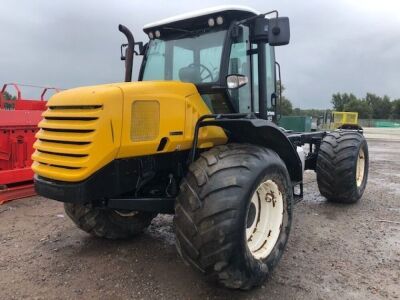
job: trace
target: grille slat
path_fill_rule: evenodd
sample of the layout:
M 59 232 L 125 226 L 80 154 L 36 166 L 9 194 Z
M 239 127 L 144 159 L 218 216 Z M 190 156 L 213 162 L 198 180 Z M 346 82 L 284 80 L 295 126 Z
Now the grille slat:
M 42 130 L 46 131 L 59 132 L 64 133 L 62 132 L 69 133 L 88 133 L 96 131 L 94 129 L 86 130 L 72 129 L 60 128 L 54 129 L 56 128 L 45 127 L 41 127 Z
M 50 120 L 44 119 L 38 124 L 39 128 L 53 129 L 72 130 L 95 130 L 96 126 L 97 120 L 91 121 L 84 121 L 84 122 L 76 120 Z
M 80 118 L 89 117 L 99 117 L 100 112 L 101 113 L 102 109 L 87 110 L 77 109 L 66 109 L 54 110 L 48 109 L 41 115 L 44 117 L 68 117 L 77 118 L 82 117 Z
M 80 132 L 62 132 L 43 130 L 39 130 L 37 134 L 36 133 L 36 138 L 41 139 L 47 139 L 57 141 L 61 143 L 62 142 L 70 143 L 79 142 L 91 143 L 93 140 L 94 135 L 94 131 L 86 132 L 88 133 Z
M 82 157 L 86 157 L 89 155 L 87 154 L 76 154 L 68 153 L 56 152 L 48 151 L 37 149 L 39 152 L 48 154 L 53 155 L 67 157 L 74 157 L 78 158 Z
M 32 157 L 33 160 L 44 164 L 51 165 L 56 165 L 67 166 L 76 168 L 80 168 L 85 167 L 86 164 L 88 160 L 89 156 L 83 157 L 75 157 L 56 155 L 43 152 L 35 151 Z
M 34 143 L 33 147 L 38 150 L 44 151 L 45 152 L 60 153 L 60 156 L 62 153 L 82 155 L 89 153 L 90 149 L 90 143 L 88 144 L 70 144 L 59 142 L 55 142 L 57 143 L 45 141 L 39 139 Z
M 91 143 L 92 142 L 82 142 L 72 141 L 68 141 L 62 140 L 64 141 L 59 140 L 45 139 L 38 139 L 39 141 L 44 142 L 60 144 L 75 145 L 87 145 Z
M 50 116 L 45 116 L 44 118 L 45 120 L 49 120 L 70 121 L 91 121 L 99 119 L 96 117 L 59 117 L 54 116 L 48 117 Z
M 92 105 L 51 105 L 47 107 L 51 110 L 98 110 L 102 108 L 103 106 L 100 104 L 94 104 Z
M 52 164 L 52 165 L 39 162 L 39 164 L 43 165 L 47 167 L 52 167 L 64 169 L 71 170 L 79 170 L 83 168 L 77 167 L 71 167 L 67 166 L 57 165 Z
M 95 105 L 50 105 L 42 115 L 44 119 L 38 125 L 40 129 L 36 135 L 37 140 L 33 146 L 36 150 L 32 157 L 41 167 L 49 170 L 56 169 L 60 171 L 63 169 L 71 172 L 78 171 L 86 166 L 89 159 L 89 155 L 99 122 L 100 115 L 103 109 L 102 105 L 93 104 Z

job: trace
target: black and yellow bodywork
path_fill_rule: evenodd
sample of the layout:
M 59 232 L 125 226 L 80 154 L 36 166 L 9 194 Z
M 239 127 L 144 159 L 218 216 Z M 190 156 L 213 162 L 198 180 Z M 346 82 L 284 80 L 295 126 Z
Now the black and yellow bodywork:
M 140 162 L 142 158 L 156 156 L 170 161 L 166 154 L 180 153 L 184 156 L 192 146 L 195 126 L 199 117 L 211 113 L 192 83 L 176 82 L 148 82 L 124 83 L 73 89 L 56 94 L 48 101 L 47 108 L 39 125 L 33 158 L 34 162 L 32 167 L 36 175 L 37 187 L 41 194 L 46 194 L 48 197 L 66 201 L 87 201 L 92 200 L 104 179 L 109 191 L 101 196 L 114 196 L 132 190 L 133 182 L 126 188 L 113 187 L 113 176 L 123 176 L 124 168 L 115 166 L 119 163 L 126 166 L 133 162 Z M 201 129 L 199 136 L 199 148 L 208 148 L 228 142 L 223 129 L 216 127 L 206 127 Z M 52 182 L 54 188 L 47 193 L 45 188 L 41 188 L 40 182 Z M 93 188 L 86 188 L 84 183 L 94 181 Z M 56 183 L 64 182 L 61 188 L 56 188 Z M 66 188 L 72 193 L 65 193 Z M 75 189 L 80 186 L 84 190 Z
M 195 126 L 197 121 L 200 116 L 211 113 L 201 98 L 193 84 L 177 82 L 136 82 L 74 89 L 57 94 L 47 104 L 48 108 L 43 115 L 43 119 L 40 123 L 35 148 L 33 169 L 37 175 L 44 177 L 67 182 L 78 182 L 84 180 L 114 160 L 145 156 L 189 150 L 192 146 Z M 216 145 L 226 143 L 227 137 L 221 128 L 213 127 L 205 127 L 199 132 L 200 148 L 210 148 Z
M 173 212 L 173 200 L 179 192 L 179 184 L 193 160 L 205 149 L 232 142 L 255 144 L 271 148 L 279 154 L 285 163 L 294 186 L 302 182 L 302 163 L 296 151 L 296 146 L 274 123 L 276 113 L 270 120 L 269 111 L 277 111 L 274 46 L 287 44 L 289 40 L 288 18 L 275 19 L 270 25 L 280 29 L 276 35 L 268 34 L 268 19 L 251 11 L 236 8 L 174 21 L 168 26 L 157 24 L 145 27 L 144 32 L 150 36 L 150 44 L 135 43 L 132 35 L 126 27 L 120 25 L 120 30 L 128 39 L 126 58 L 126 82 L 73 89 L 56 94 L 49 100 L 37 133 L 32 167 L 35 173 L 35 186 L 38 194 L 60 201 L 115 208 L 154 211 L 160 211 L 162 206 Z M 247 95 L 228 88 L 227 77 L 240 69 L 249 71 Z M 175 44 L 193 51 L 193 62 L 175 69 L 175 65 L 183 64 L 171 51 Z M 201 43 L 191 42 L 187 37 L 207 37 L 210 44 L 208 51 L 211 60 L 220 55 L 217 61 L 206 67 L 200 58 L 205 57 Z M 138 82 L 131 82 L 132 63 L 134 52 L 143 56 Z M 229 57 L 236 44 L 246 47 L 243 64 L 238 58 Z M 152 56 L 165 58 L 165 63 L 149 67 Z M 152 80 L 145 68 L 155 70 L 164 80 Z M 238 98 L 244 98 L 248 103 L 243 114 Z M 213 25 L 209 22 L 210 16 L 223 21 Z M 259 56 L 258 65 L 251 56 Z M 161 34 L 163 38 L 158 39 L 153 37 Z M 139 44 L 139 52 L 133 50 Z M 258 70 L 257 78 L 252 74 Z M 121 203 L 115 199 L 125 199 Z M 160 48 L 164 42 L 165 50 Z M 270 84 L 267 88 L 267 76 Z M 163 204 L 170 200 L 168 206 Z

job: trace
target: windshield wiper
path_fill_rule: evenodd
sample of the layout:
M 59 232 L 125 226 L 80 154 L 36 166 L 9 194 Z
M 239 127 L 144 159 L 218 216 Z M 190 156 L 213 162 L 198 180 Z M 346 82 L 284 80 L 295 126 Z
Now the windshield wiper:
M 182 32 L 182 35 L 180 35 L 176 38 L 179 39 L 180 39 L 184 37 L 191 36 L 199 35 L 200 33 L 204 32 L 204 29 L 194 30 L 189 30 L 173 27 L 162 27 L 162 29 L 169 30 L 173 30 L 178 32 Z
M 188 30 L 179 28 L 171 27 L 162 27 L 162 29 L 168 30 L 172 30 L 181 32 L 186 33 L 192 33 L 193 31 Z

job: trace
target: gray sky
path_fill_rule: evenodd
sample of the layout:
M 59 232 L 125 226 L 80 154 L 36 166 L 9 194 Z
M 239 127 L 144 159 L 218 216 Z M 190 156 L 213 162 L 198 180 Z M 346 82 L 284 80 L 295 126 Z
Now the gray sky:
M 276 48 L 277 59 L 281 63 L 283 82 L 286 87 L 286 94 L 296 107 L 307 108 L 329 108 L 332 92 L 352 92 L 361 98 L 367 92 L 373 92 L 381 95 L 386 94 L 393 98 L 400 98 L 400 11 L 400 3 L 396 0 L 346 0 L 324 1 L 320 0 L 296 1 L 292 0 L 214 1 L 207 0 L 197 1 L 154 0 L 148 1 L 119 0 L 109 1 L 91 0 L 45 1 L 23 0 L 0 0 L 0 84 L 7 82 L 15 82 L 55 86 L 64 88 L 113 82 L 123 81 L 124 67 L 119 58 L 119 45 L 126 41 L 116 28 L 120 22 L 131 29 L 137 41 L 147 40 L 142 30 L 144 24 L 196 9 L 225 4 L 237 4 L 251 6 L 262 13 L 277 8 L 282 16 L 289 16 L 291 23 L 291 43 L 287 46 Z M 134 67 L 138 69 L 138 59 Z

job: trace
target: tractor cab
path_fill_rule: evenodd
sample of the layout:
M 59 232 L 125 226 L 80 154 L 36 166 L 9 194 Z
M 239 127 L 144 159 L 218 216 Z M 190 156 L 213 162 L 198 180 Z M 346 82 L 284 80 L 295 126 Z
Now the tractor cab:
M 275 116 L 277 111 L 276 78 L 276 67 L 274 49 L 274 45 L 280 45 L 289 43 L 289 24 L 287 18 L 280 18 L 266 19 L 265 14 L 261 14 L 252 9 L 238 6 L 224 6 L 190 13 L 152 23 L 144 26 L 144 31 L 148 36 L 150 40 L 140 52 L 144 56 L 139 75 L 139 81 L 160 80 L 173 80 L 195 84 L 202 98 L 212 113 L 218 114 L 239 113 L 256 113 L 265 118 Z

